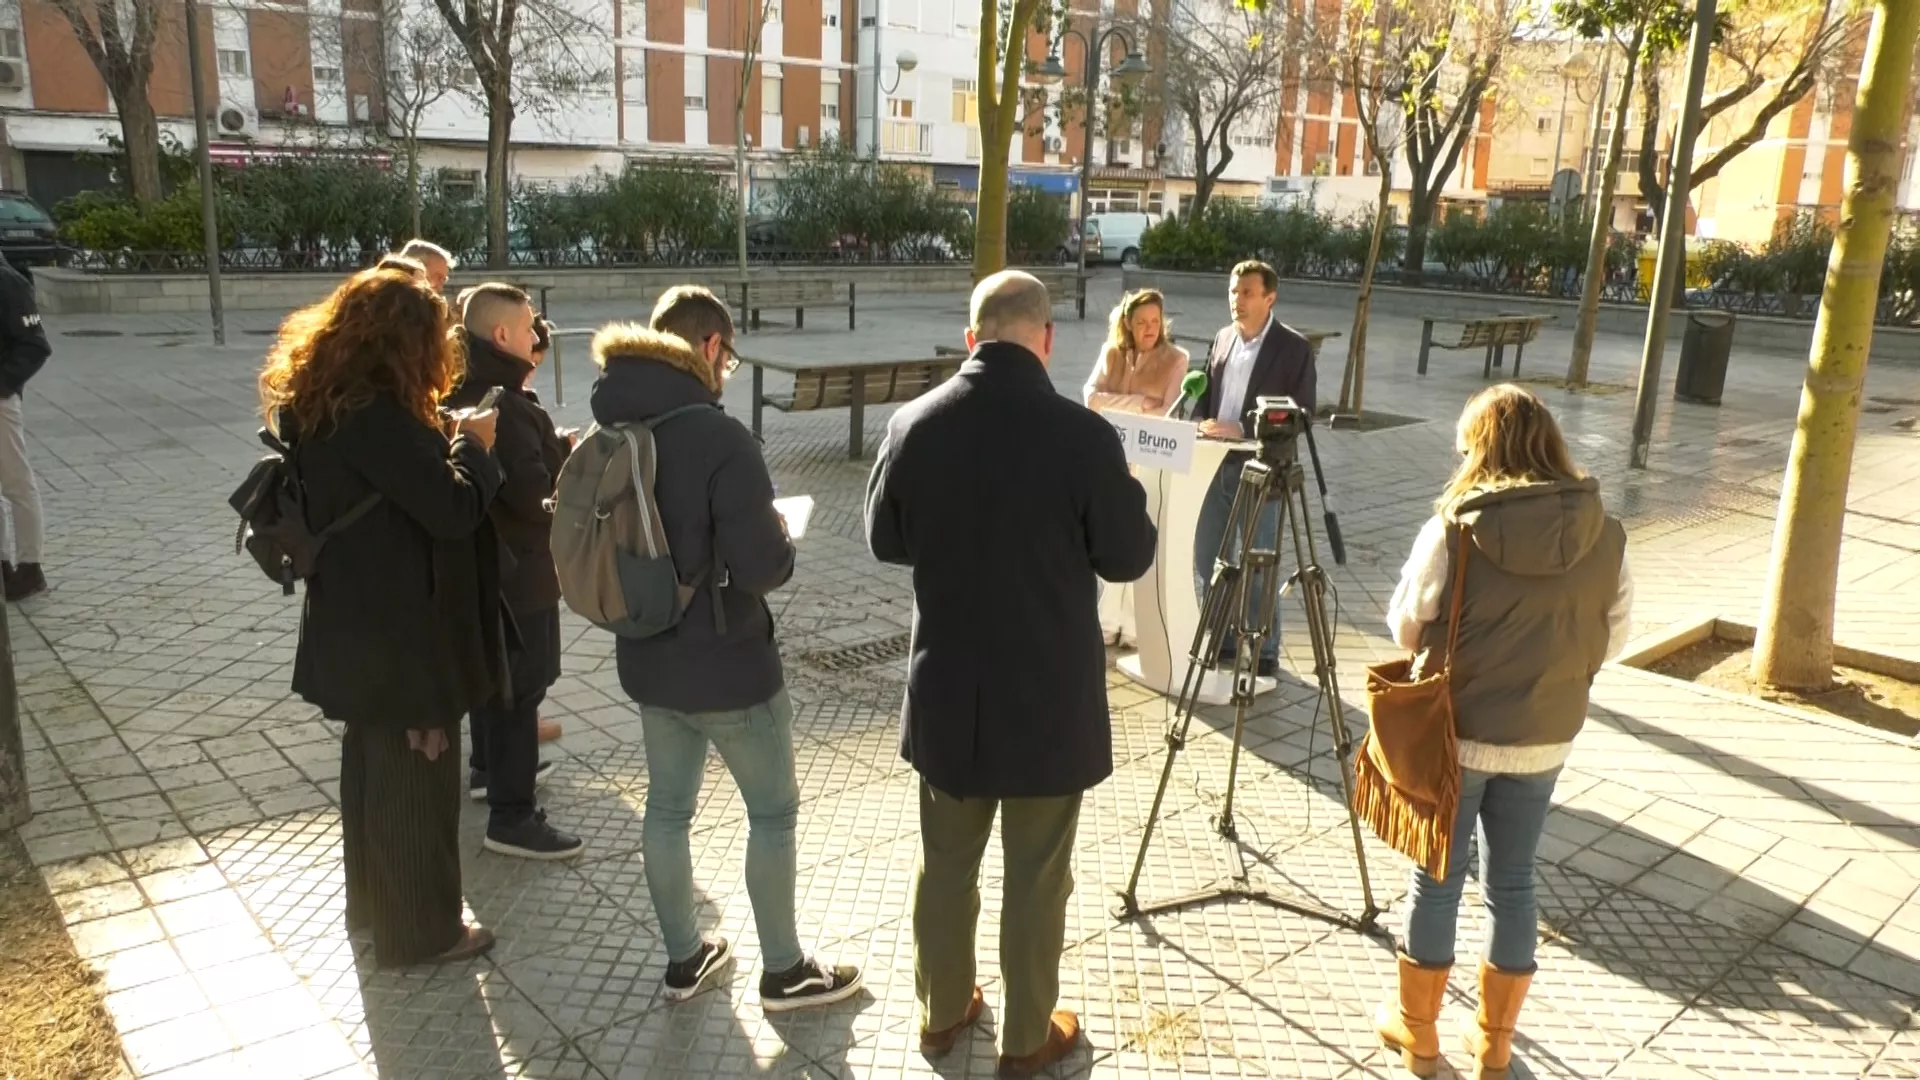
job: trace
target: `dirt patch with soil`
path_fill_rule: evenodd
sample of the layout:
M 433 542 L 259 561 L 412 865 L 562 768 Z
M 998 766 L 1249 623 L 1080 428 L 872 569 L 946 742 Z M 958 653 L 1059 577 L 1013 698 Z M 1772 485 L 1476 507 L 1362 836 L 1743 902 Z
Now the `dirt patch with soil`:
M 1652 672 L 1772 702 L 1823 713 L 1908 738 L 1920 734 L 1920 685 L 1877 673 L 1839 666 L 1834 669 L 1835 687 L 1825 692 L 1808 694 L 1767 688 L 1753 682 L 1749 676 L 1753 646 L 1716 637 L 1688 646 L 1648 666 Z
M 77 956 L 57 906 L 16 835 L 0 832 L 0 1000 L 0 1076 L 13 1080 L 106 1080 L 124 1075 L 118 1034 L 101 998 L 97 975 Z

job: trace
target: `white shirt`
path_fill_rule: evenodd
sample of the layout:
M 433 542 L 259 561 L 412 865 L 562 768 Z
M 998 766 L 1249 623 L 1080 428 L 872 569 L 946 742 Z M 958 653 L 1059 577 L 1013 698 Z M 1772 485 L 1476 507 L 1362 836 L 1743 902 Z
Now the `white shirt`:
M 1215 420 L 1240 426 L 1246 410 L 1246 403 L 1252 372 L 1265 339 L 1273 324 L 1271 314 L 1257 335 L 1250 339 L 1239 336 L 1236 326 L 1236 341 L 1223 368 Z
M 1448 581 L 1450 562 L 1447 547 L 1447 524 L 1436 514 L 1428 519 L 1417 537 L 1389 605 L 1386 622 L 1393 640 L 1404 649 L 1418 650 L 1423 627 L 1440 617 L 1440 597 Z M 1493 746 L 1463 739 L 1458 742 L 1460 765 L 1476 771 L 1521 774 L 1544 772 L 1562 766 L 1571 754 L 1572 743 L 1522 747 Z M 1612 660 L 1626 648 L 1631 630 L 1631 612 L 1634 590 L 1627 554 L 1623 549 L 1617 596 L 1608 613 L 1609 637 L 1604 659 Z

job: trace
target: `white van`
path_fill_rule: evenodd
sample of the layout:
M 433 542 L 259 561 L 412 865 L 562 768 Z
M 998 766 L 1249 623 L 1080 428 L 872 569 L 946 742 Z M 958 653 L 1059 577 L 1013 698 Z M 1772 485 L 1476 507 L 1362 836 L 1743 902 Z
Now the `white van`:
M 1087 220 L 1088 262 L 1117 262 L 1127 266 L 1138 266 L 1141 240 L 1144 233 L 1156 220 L 1156 215 L 1140 212 L 1109 212 L 1089 215 Z

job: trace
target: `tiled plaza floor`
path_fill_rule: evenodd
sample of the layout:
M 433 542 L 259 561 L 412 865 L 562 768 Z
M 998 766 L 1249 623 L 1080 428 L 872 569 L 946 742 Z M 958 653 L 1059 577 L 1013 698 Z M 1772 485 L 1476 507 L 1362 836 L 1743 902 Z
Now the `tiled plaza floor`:
M 758 954 L 741 879 L 745 812 L 716 762 L 694 840 L 705 918 L 740 946 L 739 972 L 726 992 L 668 1008 L 656 996 L 665 959 L 637 854 L 647 779 L 636 714 L 617 687 L 610 639 L 567 617 L 565 673 L 547 708 L 568 730 L 545 799 L 554 820 L 590 844 L 577 864 L 526 864 L 479 852 L 480 807 L 464 816 L 468 904 L 502 939 L 491 958 L 432 973 L 379 973 L 341 925 L 336 729 L 287 692 L 297 610 L 232 551 L 227 494 L 256 453 L 253 375 L 273 317 L 240 314 L 232 346 L 216 350 L 190 320 L 49 318 L 56 354 L 26 400 L 32 441 L 47 497 L 51 593 L 12 611 L 37 817 L 22 831 L 105 988 L 134 1073 L 143 1077 L 619 1078 L 989 1076 L 995 1014 L 952 1057 L 932 1065 L 917 1054 L 906 894 L 916 852 L 914 783 L 894 752 L 898 660 L 846 667 L 832 650 L 894 641 L 909 625 L 908 580 L 864 553 L 859 502 L 866 466 L 845 460 L 845 413 L 769 417 L 767 452 L 781 491 L 820 500 L 793 584 L 773 597 L 794 700 L 802 788 L 800 914 L 809 946 L 866 967 L 869 992 L 831 1010 L 770 1019 L 754 999 Z M 1534 1075 L 1559 1077 L 1920 1076 L 1920 798 L 1914 746 L 1701 693 L 1645 674 L 1609 668 L 1598 681 L 1592 720 L 1561 783 L 1541 865 L 1541 972 L 1522 1024 L 1521 1050 Z M 1274 910 L 1226 903 L 1128 925 L 1111 919 L 1160 770 L 1165 701 L 1115 681 L 1116 775 L 1090 795 L 1078 848 L 1062 996 L 1086 1021 L 1088 1041 L 1057 1076 L 1393 1076 L 1367 1015 L 1392 982 L 1392 954 L 1382 942 Z M 1755 619 L 1801 359 L 1742 353 L 1722 409 L 1662 403 L 1651 472 L 1625 469 L 1630 393 L 1551 394 L 1581 457 L 1629 524 L 1643 631 L 1703 613 Z M 1320 436 L 1351 558 L 1334 572 L 1345 718 L 1356 727 L 1360 666 L 1391 654 L 1380 620 L 1401 560 L 1451 461 L 1451 418 L 1479 382 L 1477 358 L 1441 353 L 1425 381 L 1412 377 L 1417 321 L 1375 321 L 1369 406 L 1426 421 L 1375 433 Z M 1920 411 L 1920 358 L 1871 372 L 1844 550 L 1839 633 L 1845 643 L 1920 656 L 1920 437 L 1895 423 Z M 1350 910 L 1360 905 L 1358 876 L 1313 689 L 1294 679 L 1258 702 L 1238 795 L 1242 836 L 1266 884 Z M 1208 827 L 1225 774 L 1227 718 L 1211 712 L 1179 765 L 1141 890 L 1149 900 L 1207 885 L 1232 864 Z M 863 307 L 860 331 L 772 329 L 741 343 L 748 354 L 926 353 L 959 337 L 961 298 L 933 296 Z M 1077 389 L 1095 354 L 1100 320 L 1061 323 L 1055 382 Z M 997 855 L 988 856 L 980 964 L 990 1003 L 997 997 Z M 1375 844 L 1366 850 L 1374 891 L 1397 926 L 1405 864 Z M 1638 339 L 1603 338 L 1595 374 L 1626 384 Z M 565 422 L 582 422 L 588 371 L 579 348 L 567 355 Z M 1529 353 L 1530 374 L 1560 366 L 1569 335 L 1551 330 Z M 646 310 L 570 309 L 555 295 L 557 321 L 577 327 Z M 1344 326 L 1347 312 L 1282 306 L 1300 325 Z M 1332 341 L 1320 371 L 1331 398 L 1345 342 Z M 1456 978 L 1449 1017 L 1469 1016 L 1473 988 Z M 1182 310 L 1185 330 L 1211 330 L 1218 313 Z M 1479 946 L 1477 913 L 1462 934 L 1463 957 Z M 879 441 L 886 410 L 871 411 L 867 445 Z M 745 378 L 728 400 L 744 414 Z

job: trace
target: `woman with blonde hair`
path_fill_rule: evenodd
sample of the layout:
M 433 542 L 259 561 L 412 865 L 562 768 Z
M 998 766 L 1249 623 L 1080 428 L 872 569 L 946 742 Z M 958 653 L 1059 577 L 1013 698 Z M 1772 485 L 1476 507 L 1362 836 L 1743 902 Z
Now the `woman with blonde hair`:
M 502 480 L 492 453 L 493 412 L 446 420 L 439 406 L 458 379 L 461 361 L 448 338 L 446 304 L 419 274 L 388 264 L 356 273 L 322 302 L 293 313 L 283 324 L 259 380 L 266 421 L 289 449 L 287 458 L 302 488 L 309 529 L 337 528 L 319 551 L 304 599 L 291 689 L 344 726 L 340 786 L 347 927 L 372 930 L 376 959 L 383 967 L 463 959 L 488 950 L 492 933 L 463 923 L 458 827 L 464 777 L 459 742 L 462 716 L 490 696 L 503 668 L 504 625 L 500 619 L 499 557 L 486 511 Z
M 1111 313 L 1109 337 L 1101 357 L 1083 390 L 1083 402 L 1094 411 L 1114 411 L 1160 415 L 1179 399 L 1181 383 L 1188 371 L 1189 353 L 1171 343 L 1162 293 L 1148 288 L 1126 294 Z
M 1491 924 L 1479 974 L 1477 1029 L 1468 1038 L 1479 1079 L 1508 1076 L 1515 1023 L 1535 969 L 1536 918 L 1534 861 L 1556 779 L 1586 718 L 1591 683 L 1601 666 L 1625 647 L 1633 588 L 1626 564 L 1626 534 L 1620 522 L 1606 513 L 1596 484 L 1574 464 L 1560 429 L 1543 401 L 1527 389 L 1504 383 L 1474 395 L 1459 418 L 1456 446 L 1462 459 L 1417 538 L 1389 607 L 1387 623 L 1397 644 L 1420 653 L 1417 668 L 1435 672 L 1445 660 L 1455 580 L 1463 581 L 1459 625 L 1450 674 L 1461 783 L 1449 864 L 1443 879 L 1416 868 L 1399 954 L 1399 1002 L 1380 1007 L 1377 1031 L 1417 1077 L 1436 1074 L 1441 1050 L 1436 1026 L 1454 956 L 1455 928 L 1471 840 L 1478 831 L 1481 885 Z

